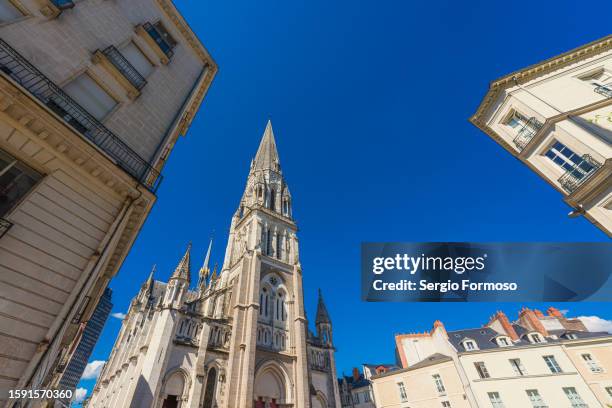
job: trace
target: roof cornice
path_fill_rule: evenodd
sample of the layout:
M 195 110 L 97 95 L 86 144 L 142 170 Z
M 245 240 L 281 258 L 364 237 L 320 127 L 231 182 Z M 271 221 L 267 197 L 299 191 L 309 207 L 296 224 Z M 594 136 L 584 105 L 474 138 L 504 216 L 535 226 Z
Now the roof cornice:
M 476 112 L 470 119 L 471 122 L 482 129 L 482 118 L 490 106 L 497 98 L 500 92 L 510 86 L 517 84 L 523 84 L 535 78 L 568 66 L 578 61 L 583 60 L 612 49 L 612 34 L 541 62 L 511 73 L 506 75 L 491 82 L 489 88 Z

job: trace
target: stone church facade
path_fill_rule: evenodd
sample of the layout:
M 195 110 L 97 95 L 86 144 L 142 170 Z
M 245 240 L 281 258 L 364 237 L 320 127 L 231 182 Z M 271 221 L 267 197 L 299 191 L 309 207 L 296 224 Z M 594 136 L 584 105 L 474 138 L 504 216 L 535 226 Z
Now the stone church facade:
M 209 269 L 210 245 L 204 264 L 199 271 L 197 288 L 190 288 L 191 276 L 190 246 L 167 283 L 154 280 L 153 271 L 133 300 L 110 357 L 99 378 L 89 402 L 88 407 L 198 407 L 211 408 L 341 407 L 336 376 L 332 323 L 320 293 L 316 317 L 316 334 L 309 330 L 305 312 L 296 225 L 292 217 L 292 199 L 282 173 L 272 127 L 268 121 L 258 152 L 251 164 L 246 187 L 238 208 L 233 216 L 223 265 L 219 273 Z

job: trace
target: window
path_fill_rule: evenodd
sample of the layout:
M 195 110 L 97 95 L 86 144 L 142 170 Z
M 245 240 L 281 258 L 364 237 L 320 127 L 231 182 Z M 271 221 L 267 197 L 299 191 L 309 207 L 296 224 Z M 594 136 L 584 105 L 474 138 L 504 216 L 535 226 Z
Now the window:
M 543 357 L 548 367 L 552 373 L 561 373 L 562 371 L 554 356 L 550 355 Z
M 441 403 L 443 408 L 451 408 L 451 405 L 449 401 L 444 401 Z
M 432 377 L 434 380 L 435 385 L 438 392 L 441 393 L 445 393 L 445 388 L 442 380 L 440 375 L 438 374 L 434 374 Z
M 76 78 L 64 87 L 64 91 L 98 120 L 102 120 L 118 103 L 87 73 L 83 73 Z
M 490 401 L 493 408 L 505 408 L 505 407 L 498 392 L 489 392 L 488 395 Z
M 469 351 L 477 349 L 476 344 L 473 340 L 465 340 L 463 344 L 465 350 Z
M 557 141 L 549 149 L 545 154 L 545 156 L 552 160 L 556 164 L 560 167 L 565 170 L 573 171 L 574 175 L 577 179 L 582 179 L 587 174 L 591 172 L 594 168 L 594 166 L 563 144 Z
M 576 334 L 572 333 L 568 333 L 564 336 L 568 339 L 572 340 L 577 339 L 577 338 Z
M 152 73 L 153 67 L 151 63 L 136 44 L 131 41 L 120 50 L 123 55 L 130 63 L 142 76 L 146 78 Z
M 153 24 L 149 23 L 143 24 L 143 27 L 164 53 L 168 58 L 172 57 L 174 53 L 173 50 L 177 43 L 173 38 L 168 32 L 161 22 L 157 22 Z
M 591 354 L 586 353 L 581 355 L 582 358 L 585 362 L 591 371 L 591 372 L 596 373 L 601 373 L 603 370 L 593 358 Z
M 484 362 L 475 362 L 474 364 L 478 373 L 479 377 L 483 379 L 486 378 L 490 378 L 490 375 L 487 370 Z
M 504 346 L 508 346 L 511 344 L 507 341 L 509 340 L 505 337 L 499 337 L 498 340 L 498 345 L 503 347 Z
M 568 398 L 571 404 L 571 408 L 588 408 L 588 406 L 582 399 L 574 387 L 564 387 L 563 390 L 565 394 Z
M 527 374 L 527 373 L 520 359 L 510 359 L 509 361 L 514 371 L 518 376 L 522 376 Z
M 357 392 L 353 394 L 353 400 L 355 404 L 359 404 L 360 403 L 359 398 L 359 392 L 358 394 Z
M 403 382 L 402 382 L 397 383 L 397 384 L 399 391 L 400 398 L 401 402 L 405 402 L 408 400 L 406 391 L 405 386 Z
M 529 398 L 533 408 L 548 408 L 548 407 L 544 402 L 538 391 L 539 390 L 533 389 L 531 390 L 526 390 L 526 392 Z
M 14 5 L 12 1 L 8 0 L 0 0 L 0 24 L 15 20 L 23 16 L 23 13 Z
M 369 402 L 371 401 L 371 397 L 370 396 L 369 391 L 365 391 L 363 394 L 364 398 L 364 402 Z
M 581 77 L 580 79 L 591 84 L 595 86 L 600 86 L 612 83 L 612 73 L 602 68 Z
M 506 123 L 506 124 L 512 128 L 516 131 L 518 131 L 527 123 L 528 119 L 523 115 L 516 111 L 514 111 L 511 116 Z
M 38 181 L 42 176 L 38 173 L 23 163 L 17 160 L 0 149 L 0 218 L 9 212 Z
M 544 342 L 543 341 L 542 338 L 538 333 L 534 333 L 530 335 L 531 342 L 535 344 Z

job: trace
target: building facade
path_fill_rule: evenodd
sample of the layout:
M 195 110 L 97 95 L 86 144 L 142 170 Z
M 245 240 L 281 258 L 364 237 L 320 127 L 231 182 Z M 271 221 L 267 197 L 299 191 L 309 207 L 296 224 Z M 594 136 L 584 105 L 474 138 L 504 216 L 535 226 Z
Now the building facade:
M 376 406 L 373 394 L 371 380 L 372 376 L 386 373 L 390 371 L 398 369 L 398 367 L 390 364 L 363 364 L 361 372 L 357 367 L 353 368 L 351 377 L 344 375 L 338 379 L 341 405 L 344 408 L 373 408 Z
M 605 407 L 612 403 L 610 376 L 612 337 L 609 333 L 588 331 L 580 320 L 567 318 L 555 308 L 550 308 L 546 315 L 540 311 L 523 308 L 516 322 L 511 322 L 503 312 L 498 312 L 481 328 L 453 331 L 447 331 L 441 321 L 436 321 L 431 332 L 396 335 L 396 350 L 403 369 L 372 377 L 374 396 L 378 407 L 488 407 L 568 408 Z
M 486 95 L 470 121 L 550 184 L 562 194 L 566 203 L 572 208 L 570 216 L 583 215 L 608 235 L 612 234 L 612 35 L 558 56 L 510 74 L 492 82 Z
M 110 288 L 106 288 L 85 328 L 81 337 L 78 341 L 78 344 L 73 352 L 67 365 L 60 380 L 57 389 L 64 390 L 72 390 L 74 392 L 82 376 L 90 357 L 112 309 L 112 292 Z M 66 398 L 62 402 L 67 405 L 70 401 L 70 398 Z
M 185 133 L 216 72 L 216 65 L 169 0 L 104 1 L 2 0 L 0 4 L 0 291 L 3 299 L 0 306 L 0 406 L 5 404 L 7 389 L 44 388 L 62 376 L 55 368 L 65 366 L 75 338 L 79 337 L 109 281 L 115 275 L 156 199 L 156 190 L 161 180 L 160 172 L 179 135 Z
M 282 173 L 271 124 L 268 122 L 257 153 L 251 165 L 244 194 L 232 219 L 223 265 L 220 272 L 209 270 L 210 247 L 199 273 L 197 287 L 191 288 L 190 250 L 186 252 L 168 282 L 155 281 L 151 275 L 132 302 L 110 357 L 97 382 L 88 407 L 225 407 L 232 408 L 255 407 L 340 407 L 336 373 L 331 319 L 320 294 L 316 317 L 316 333 L 309 332 L 304 307 L 301 270 L 296 227 L 292 214 L 292 198 Z

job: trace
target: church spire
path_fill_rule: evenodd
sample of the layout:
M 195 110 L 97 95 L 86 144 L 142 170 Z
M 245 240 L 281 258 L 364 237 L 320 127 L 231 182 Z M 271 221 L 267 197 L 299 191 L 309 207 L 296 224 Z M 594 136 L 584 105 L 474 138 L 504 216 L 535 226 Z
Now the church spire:
M 322 323 L 331 323 L 331 319 L 330 318 L 325 304 L 323 298 L 322 294 L 321 289 L 319 289 L 318 294 L 318 302 L 316 318 L 315 323 L 318 325 Z
M 189 283 L 190 281 L 190 253 L 192 245 L 190 241 L 187 248 L 185 253 L 177 266 L 170 279 L 180 279 L 184 280 Z
M 213 241 L 211 237 L 209 244 L 205 257 L 203 264 L 199 272 L 199 279 L 198 286 L 200 287 L 205 286 L 207 278 L 208 278 L 210 270 L 209 266 L 211 250 Z
M 280 171 L 280 163 L 275 140 L 271 122 L 272 121 L 268 120 L 265 130 L 254 160 L 252 167 L 255 170 L 269 170 Z

